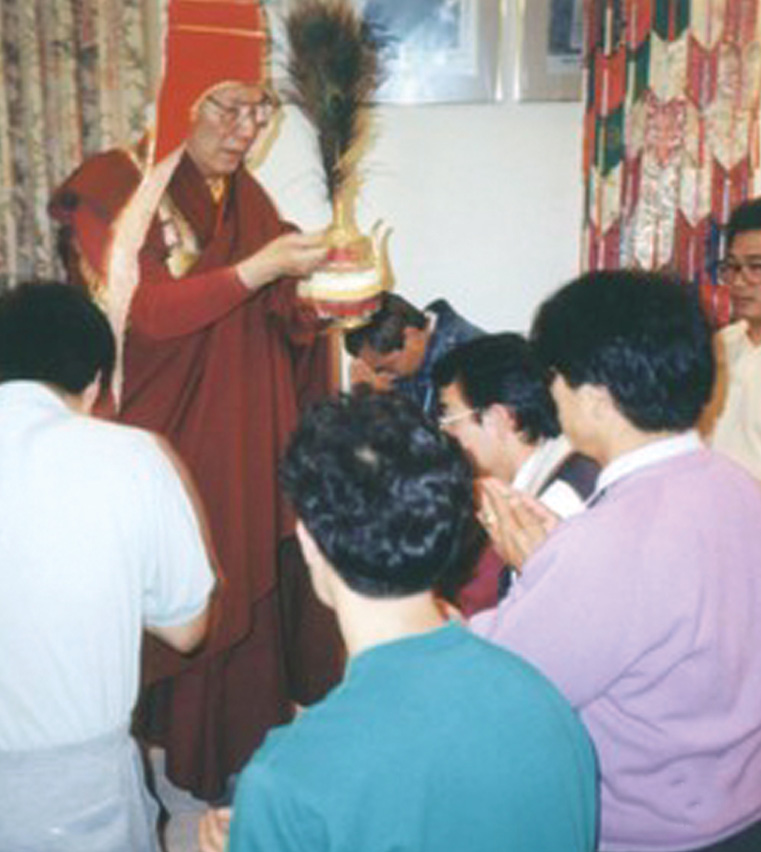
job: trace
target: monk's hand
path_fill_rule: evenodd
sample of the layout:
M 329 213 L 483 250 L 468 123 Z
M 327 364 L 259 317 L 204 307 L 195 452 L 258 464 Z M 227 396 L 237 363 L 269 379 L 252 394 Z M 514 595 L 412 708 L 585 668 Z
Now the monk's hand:
M 519 572 L 525 562 L 543 542 L 560 521 L 560 517 L 539 501 L 522 492 L 508 487 L 495 478 L 486 478 L 478 481 L 479 518 L 501 558 Z
M 353 388 L 360 385 L 368 385 L 375 390 L 384 392 L 392 389 L 392 377 L 386 373 L 379 373 L 375 371 L 365 362 L 360 358 L 353 358 L 349 368 L 349 376 L 350 386 Z
M 199 845 L 201 852 L 225 852 L 229 831 L 231 816 L 231 808 L 221 808 L 207 810 L 199 822 Z
M 282 277 L 303 279 L 309 277 L 324 261 L 328 253 L 324 233 L 311 233 L 289 232 L 274 239 L 236 266 L 236 271 L 240 280 L 248 289 L 255 290 Z

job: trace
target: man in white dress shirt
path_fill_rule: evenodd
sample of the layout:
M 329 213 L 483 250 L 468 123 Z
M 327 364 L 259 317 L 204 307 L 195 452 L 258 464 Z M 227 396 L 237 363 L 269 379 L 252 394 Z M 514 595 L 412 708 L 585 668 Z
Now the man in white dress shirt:
M 107 386 L 114 363 L 114 338 L 106 318 L 81 290 L 60 283 L 22 284 L 0 297 L 0 642 L 4 658 L 0 671 L 0 850 L 38 852 L 157 852 L 155 805 L 146 791 L 140 758 L 128 729 L 138 690 L 141 638 L 144 627 L 180 651 L 189 652 L 202 640 L 206 629 L 208 597 L 215 582 L 196 514 L 176 468 L 150 433 L 103 421 L 87 415 L 102 386 Z

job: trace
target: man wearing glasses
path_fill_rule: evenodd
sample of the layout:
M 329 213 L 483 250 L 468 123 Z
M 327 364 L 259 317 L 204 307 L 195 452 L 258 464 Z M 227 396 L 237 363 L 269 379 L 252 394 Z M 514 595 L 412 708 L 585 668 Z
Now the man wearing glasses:
M 329 392 L 332 376 L 328 347 L 314 308 L 299 296 L 299 283 L 323 261 L 326 251 L 321 234 L 302 234 L 281 220 L 272 201 L 244 165 L 254 143 L 266 140 L 265 130 L 277 106 L 266 75 L 267 26 L 258 2 L 198 2 L 171 0 L 155 137 L 135 151 L 112 150 L 86 161 L 54 195 L 50 211 L 64 226 L 65 261 L 72 281 L 102 293 L 124 348 L 124 378 L 117 418 L 164 434 L 190 469 L 204 503 L 223 581 L 218 615 L 206 649 L 190 663 L 154 645 L 148 647 L 141 731 L 167 751 L 167 773 L 173 782 L 207 800 L 221 796 L 228 776 L 238 770 L 270 728 L 291 719 L 295 703 L 307 704 L 321 696 L 338 677 L 342 661 L 334 620 L 314 598 L 299 560 L 292 513 L 282 500 L 277 478 L 277 460 L 305 404 Z
M 490 476 L 533 496 L 539 496 L 546 505 L 563 518 L 580 511 L 594 487 L 598 468 L 589 458 L 573 451 L 561 432 L 555 404 L 550 394 L 548 378 L 535 358 L 527 341 L 520 335 L 510 332 L 484 336 L 458 346 L 437 362 L 433 372 L 442 410 L 439 425 L 456 438 L 471 459 L 479 476 Z
M 746 467 L 756 478 L 761 480 L 761 198 L 744 203 L 734 210 L 727 226 L 726 257 L 719 265 L 720 280 L 728 288 L 735 322 L 721 331 L 717 338 L 719 381 L 716 403 L 719 410 L 712 438 L 713 446 Z
M 441 410 L 439 425 L 459 442 L 471 460 L 481 485 L 486 480 L 508 492 L 514 489 L 538 499 L 556 515 L 566 518 L 581 511 L 595 484 L 599 467 L 592 459 L 575 451 L 561 433 L 557 410 L 549 389 L 549 378 L 537 360 L 527 340 L 519 334 L 507 332 L 482 336 L 457 346 L 436 362 L 433 373 Z M 506 593 L 512 578 L 512 569 L 488 546 L 480 554 L 475 567 L 465 584 L 455 590 L 457 606 L 467 615 L 494 604 Z M 480 519 L 487 533 L 494 517 L 481 511 Z

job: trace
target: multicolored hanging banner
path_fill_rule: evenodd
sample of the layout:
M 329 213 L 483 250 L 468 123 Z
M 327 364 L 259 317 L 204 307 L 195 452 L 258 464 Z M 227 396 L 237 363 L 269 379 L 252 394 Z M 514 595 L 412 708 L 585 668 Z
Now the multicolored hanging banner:
M 588 270 L 623 267 L 674 270 L 698 290 L 717 325 L 728 321 L 729 307 L 725 289 L 717 284 L 714 265 L 721 252 L 721 232 L 733 207 L 752 194 L 759 155 L 758 126 L 761 83 L 761 17 L 758 0 L 587 0 L 585 10 L 588 39 L 586 104 L 584 138 L 585 210 L 582 266 Z

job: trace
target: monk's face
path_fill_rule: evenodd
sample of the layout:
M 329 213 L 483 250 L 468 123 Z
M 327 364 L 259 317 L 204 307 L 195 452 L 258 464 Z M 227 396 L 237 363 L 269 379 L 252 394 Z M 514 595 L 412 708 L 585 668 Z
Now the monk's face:
M 275 105 L 262 90 L 236 83 L 230 83 L 218 87 L 208 94 L 198 106 L 187 142 L 187 151 L 204 177 L 209 178 L 222 177 L 231 173 L 238 167 L 261 130 L 271 119 Z

